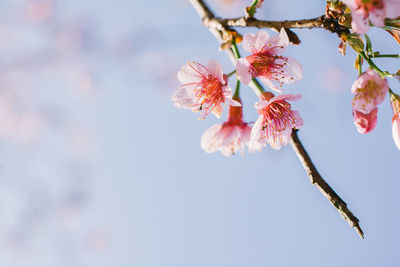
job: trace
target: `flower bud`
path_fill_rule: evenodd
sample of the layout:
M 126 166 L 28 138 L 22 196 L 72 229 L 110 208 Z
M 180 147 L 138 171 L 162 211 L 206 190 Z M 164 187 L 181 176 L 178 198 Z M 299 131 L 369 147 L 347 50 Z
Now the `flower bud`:
M 346 39 L 349 44 L 357 53 L 362 53 L 360 52 L 364 51 L 364 42 L 362 38 L 359 34 L 353 33 L 352 34 L 348 34 L 346 37 Z
M 353 120 L 356 127 L 359 133 L 364 134 L 365 134 L 371 131 L 376 127 L 377 121 L 377 116 L 378 108 L 374 108 L 370 113 L 365 114 L 356 110 L 353 110 Z

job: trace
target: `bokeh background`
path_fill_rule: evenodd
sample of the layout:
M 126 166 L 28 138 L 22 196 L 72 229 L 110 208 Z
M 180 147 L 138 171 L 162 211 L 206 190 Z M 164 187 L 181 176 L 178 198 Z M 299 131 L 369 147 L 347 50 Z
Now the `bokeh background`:
M 399 165 L 400 155 L 391 137 L 392 112 L 387 97 L 379 108 L 378 125 L 372 133 L 360 136 L 352 122 L 350 86 L 358 74 L 352 66 L 356 55 L 350 50 L 345 58 L 337 53 L 339 41 L 336 35 L 323 30 L 296 30 L 302 41 L 301 46 L 291 46 L 286 54 L 297 58 L 304 66 L 304 80 L 284 88 L 286 92 L 303 94 L 303 98 L 292 105 L 303 115 L 305 124 L 299 134 L 321 173 L 360 220 L 366 238 L 362 241 L 331 205 L 309 182 L 305 172 L 290 147 L 275 151 L 267 147 L 260 153 L 238 155 L 228 158 L 219 153 L 207 154 L 200 148 L 200 136 L 211 124 L 222 123 L 212 116 L 198 121 L 198 114 L 174 108 L 170 98 L 178 84 L 175 72 L 190 59 L 205 63 L 210 59 L 217 59 L 228 73 L 233 69 L 226 55 L 218 51 L 216 39 L 201 25 L 200 19 L 186 0 L 131 1 L 117 0 L 1 0 L 0 7 L 0 267 L 74 267 L 95 266 L 180 267 L 305 266 L 309 267 L 364 266 L 400 266 L 400 205 L 399 201 L 400 183 Z M 266 0 L 257 17 L 267 19 L 300 19 L 321 16 L 326 5 L 322 0 L 294 1 Z M 208 2 L 217 15 L 229 17 L 241 16 L 248 0 L 217 0 Z M 387 53 L 399 53 L 399 45 L 385 32 L 373 28 L 370 32 L 375 50 Z M 249 88 L 242 87 L 245 120 L 255 122 L 257 114 L 253 107 L 256 97 Z M 398 59 L 376 59 L 377 64 L 394 73 L 399 68 Z M 392 79 L 389 83 L 395 92 L 400 93 L 399 83 Z

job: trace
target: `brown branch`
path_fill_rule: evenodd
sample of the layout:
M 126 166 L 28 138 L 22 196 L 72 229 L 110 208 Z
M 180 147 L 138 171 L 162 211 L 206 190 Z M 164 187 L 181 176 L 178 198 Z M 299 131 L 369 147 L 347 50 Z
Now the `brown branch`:
M 288 29 L 298 28 L 296 29 L 305 28 L 311 29 L 314 28 L 322 28 L 334 33 L 338 33 L 338 35 L 343 32 L 348 32 L 349 30 L 347 27 L 343 26 L 338 23 L 338 19 L 332 18 L 328 18 L 324 15 L 316 18 L 299 20 L 270 21 L 264 20 L 259 20 L 255 18 L 249 17 L 230 18 L 226 19 L 220 18 L 213 16 L 212 12 L 207 8 L 207 12 L 211 12 L 212 13 L 203 14 L 206 16 L 202 16 L 204 25 L 209 28 L 212 28 L 223 31 L 227 27 L 247 27 L 268 28 L 277 31 L 284 27 L 287 31 L 292 32 Z M 205 6 L 203 2 L 202 6 Z
M 351 227 L 355 228 L 355 229 L 362 239 L 363 237 L 363 232 L 359 225 L 359 221 L 347 207 L 347 205 L 336 193 L 321 176 L 312 161 L 301 142 L 297 134 L 297 130 L 294 130 L 292 134 L 290 142 L 292 147 L 306 171 L 312 184 L 317 187 L 320 191 L 331 203 L 335 207 L 342 217 L 342 218 L 348 222 Z M 189 0 L 203 21 L 203 23 L 214 35 L 216 37 L 220 44 L 224 42 L 223 38 L 223 34 L 229 30 L 229 26 L 249 26 L 249 24 L 239 24 L 240 19 L 234 20 L 229 20 L 217 19 L 212 12 L 204 2 L 203 0 Z M 279 25 L 284 28 L 297 25 L 299 29 L 301 25 L 309 27 L 315 25 L 311 27 L 318 27 L 320 24 L 321 17 L 316 19 L 299 21 L 267 22 L 263 25 L 269 25 L 268 28 L 280 29 Z M 231 49 L 225 49 L 233 64 L 237 61 Z M 256 93 L 260 93 L 254 84 L 250 84 Z M 254 19 L 248 20 L 244 23 L 251 21 L 258 21 Z
M 347 221 L 351 227 L 355 228 L 355 229 L 361 238 L 365 238 L 363 232 L 359 225 L 359 221 L 357 217 L 347 208 L 347 205 L 321 176 L 312 161 L 305 149 L 298 136 L 297 133 L 298 130 L 293 130 L 291 137 L 290 143 L 293 149 L 301 162 L 309 177 L 311 184 L 318 188 L 320 191 L 330 202 L 337 210 L 339 212 L 343 219 Z
M 324 16 L 319 17 L 311 19 L 297 20 L 273 21 L 260 20 L 253 18 L 246 18 L 244 17 L 227 19 L 215 18 L 223 25 L 234 27 L 251 27 L 264 28 L 277 29 L 286 28 L 284 29 L 293 28 L 325 28 L 326 21 Z

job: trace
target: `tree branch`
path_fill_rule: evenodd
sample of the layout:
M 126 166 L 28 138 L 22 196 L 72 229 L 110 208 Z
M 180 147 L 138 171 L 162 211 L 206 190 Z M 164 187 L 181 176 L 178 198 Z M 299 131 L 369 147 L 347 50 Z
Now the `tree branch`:
M 301 142 L 297 134 L 298 130 L 293 130 L 291 137 L 290 143 L 293 149 L 301 162 L 309 177 L 311 184 L 318 188 L 323 195 L 329 200 L 331 204 L 335 207 L 345 221 L 346 220 L 349 224 L 349 225 L 355 229 L 361 238 L 365 238 L 363 232 L 359 225 L 359 221 L 357 217 L 347 208 L 347 205 L 321 176 L 312 161 Z
M 217 18 L 215 19 L 223 25 L 234 27 L 252 27 L 263 28 L 278 29 L 285 28 L 285 29 L 292 28 L 325 28 L 327 19 L 323 16 L 311 19 L 297 20 L 273 21 L 260 20 L 253 18 L 245 18 L 245 17 L 225 19 Z
M 282 28 L 288 29 L 292 29 L 297 28 L 297 29 L 306 28 L 310 29 L 314 28 L 318 28 L 325 29 L 331 32 L 340 34 L 340 33 L 345 31 L 347 32 L 350 30 L 348 28 L 339 24 L 337 19 L 331 18 L 327 18 L 323 15 L 319 17 L 310 19 L 296 20 L 272 21 L 264 20 L 260 20 L 251 17 L 249 18 L 244 17 L 223 19 L 213 16 L 207 16 L 213 13 L 207 13 L 205 17 L 203 17 L 203 24 L 209 28 L 213 28 L 218 30 L 222 30 L 227 27 L 247 27 L 268 28 L 273 30 L 278 31 Z M 207 8 L 208 12 L 210 10 Z
M 201 18 L 204 24 L 213 34 L 216 37 L 220 44 L 224 42 L 223 38 L 223 34 L 229 30 L 229 26 L 250 27 L 263 27 L 275 29 L 286 28 L 327 28 L 323 26 L 324 22 L 322 17 L 309 20 L 273 22 L 261 21 L 254 19 L 247 19 L 242 18 L 236 19 L 217 19 L 212 12 L 204 2 L 203 0 L 189 0 Z M 290 142 L 292 147 L 306 171 L 312 184 L 317 187 L 320 191 L 331 203 L 335 207 L 342 217 L 342 218 L 348 222 L 351 227 L 355 228 L 355 229 L 362 239 L 363 237 L 363 232 L 359 225 L 359 221 L 347 207 L 347 205 L 320 175 L 297 135 L 297 130 L 293 130 Z M 236 60 L 235 55 L 231 49 L 225 49 L 232 62 L 235 66 Z M 257 87 L 253 84 L 249 84 L 258 95 L 259 93 Z

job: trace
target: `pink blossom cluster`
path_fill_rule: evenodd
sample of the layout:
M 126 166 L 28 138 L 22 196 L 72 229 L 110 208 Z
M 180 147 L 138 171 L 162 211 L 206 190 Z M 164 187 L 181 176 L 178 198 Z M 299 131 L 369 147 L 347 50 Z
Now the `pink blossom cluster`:
M 226 156 L 239 152 L 243 154 L 246 146 L 251 151 L 259 151 L 268 144 L 275 149 L 280 149 L 282 145 L 286 145 L 289 141 L 293 128 L 298 129 L 303 125 L 303 121 L 298 111 L 293 111 L 288 101 L 300 99 L 300 95 L 285 94 L 275 96 L 270 92 L 265 92 L 260 95 L 260 100 L 254 105 L 260 115 L 253 127 L 243 121 L 243 112 L 241 100 L 238 94 L 233 95 L 228 83 L 228 76 L 223 73 L 222 68 L 216 61 L 209 61 L 207 66 L 194 62 L 184 65 L 178 73 L 178 78 L 181 85 L 172 97 L 176 107 L 188 109 L 202 113 L 202 118 L 206 117 L 210 112 L 220 118 L 224 104 L 229 104 L 229 114 L 226 122 L 214 125 L 205 132 L 201 139 L 201 147 L 208 153 L 219 151 Z M 249 33 L 244 36 L 242 43 L 244 50 L 251 53 L 248 57 L 237 59 L 236 70 L 237 79 L 244 84 L 249 84 L 253 78 L 258 78 L 267 86 L 274 91 L 281 92 L 282 85 L 300 80 L 303 76 L 302 65 L 295 60 L 281 55 L 289 44 L 288 36 L 283 28 L 280 33 L 270 38 L 267 32 L 261 30 L 256 34 Z
M 352 18 L 352 23 L 351 23 L 353 31 L 354 31 L 360 34 L 364 34 L 368 31 L 370 26 L 369 22 L 376 26 L 381 27 L 385 27 L 385 18 L 394 19 L 400 16 L 400 0 L 342 0 L 351 10 Z
M 353 84 L 351 90 L 354 95 L 355 95 L 352 102 L 354 123 L 357 129 L 362 134 L 370 133 L 376 127 L 377 123 L 378 105 L 382 103 L 389 91 L 389 87 L 387 79 L 380 76 L 375 71 L 370 69 L 360 75 Z M 394 115 L 392 119 L 392 133 L 395 144 L 400 149 L 400 97 L 391 91 L 391 102 Z
M 377 123 L 377 114 L 378 110 L 377 106 L 382 103 L 389 89 L 387 80 L 380 77 L 375 71 L 370 69 L 360 75 L 352 85 L 351 92 L 355 95 L 352 102 L 353 112 L 353 119 L 358 131 L 363 134 L 365 134 L 373 130 Z

